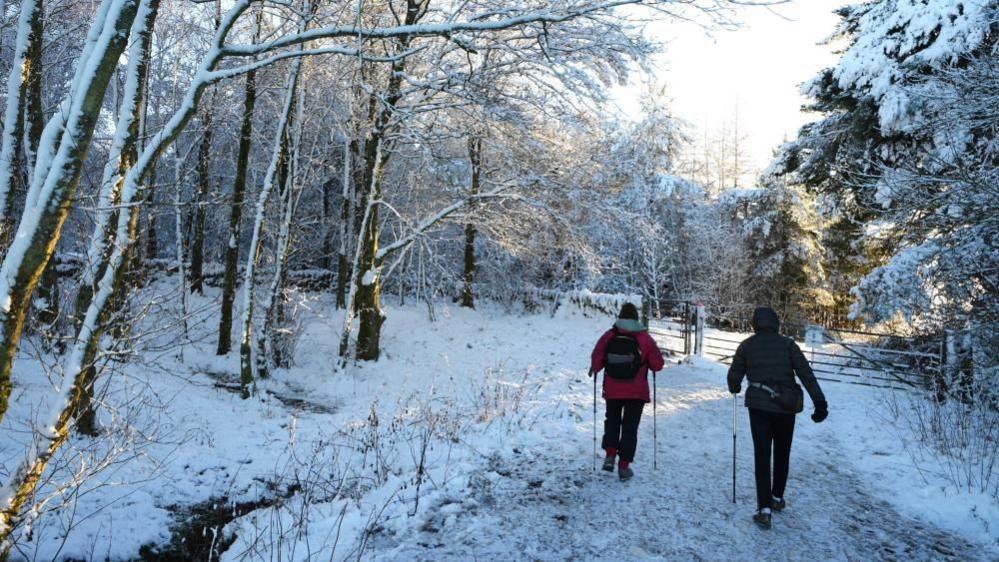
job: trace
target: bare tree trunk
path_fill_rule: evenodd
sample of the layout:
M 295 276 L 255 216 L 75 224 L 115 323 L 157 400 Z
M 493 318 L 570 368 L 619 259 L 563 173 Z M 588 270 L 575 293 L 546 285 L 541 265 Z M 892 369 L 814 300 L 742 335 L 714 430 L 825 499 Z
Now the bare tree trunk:
M 355 247 L 353 262 L 350 269 L 351 275 L 349 286 L 349 291 L 346 296 L 345 312 L 339 347 L 339 354 L 342 358 L 341 366 L 345 365 L 348 359 L 350 350 L 350 337 L 352 329 L 352 324 L 356 307 L 355 300 L 360 283 L 358 278 L 359 266 L 361 259 L 362 246 L 359 242 Z M 371 212 L 376 203 L 372 196 L 373 192 L 368 190 L 363 207 L 364 211 L 360 223 L 361 231 L 366 231 L 368 222 L 371 217 Z M 375 153 L 380 161 L 380 149 Z
M 381 177 L 385 160 L 380 149 L 376 153 L 369 202 L 368 216 L 358 242 L 359 246 L 357 268 L 354 307 L 359 319 L 356 355 L 356 359 L 374 361 L 378 359 L 380 352 L 380 331 L 384 318 L 380 309 L 380 277 L 378 273 L 381 264 L 377 257 L 380 229 L 378 223 L 378 204 L 381 194 Z
M 175 154 L 175 176 L 174 207 L 175 255 L 178 265 L 178 277 L 181 311 L 182 337 L 185 342 L 188 338 L 188 327 L 187 323 L 188 309 L 188 278 L 183 231 L 183 208 L 181 200 L 181 179 L 183 175 L 182 168 L 183 160 L 179 154 Z M 183 359 L 183 348 L 180 348 L 179 358 Z
M 102 278 L 107 268 L 111 248 L 116 242 L 116 232 L 113 226 L 117 225 L 120 212 L 117 208 L 121 201 L 122 180 L 137 160 L 139 135 L 146 98 L 145 85 L 151 51 L 152 32 L 160 0 L 146 0 L 143 21 L 137 21 L 133 33 L 122 103 L 119 110 L 115 135 L 103 174 L 98 200 L 97 216 L 81 284 L 77 297 L 75 319 L 81 323 L 92 300 L 98 280 Z M 111 307 L 99 320 L 99 325 L 92 334 L 93 342 L 87 347 L 94 353 L 84 358 L 83 390 L 80 395 L 79 414 L 76 426 L 79 433 L 86 435 L 97 435 L 95 412 L 93 408 L 93 385 L 97 375 L 95 362 L 99 339 L 105 328 L 104 324 L 117 307 Z M 120 303 L 123 297 L 121 287 L 116 287 L 115 302 Z M 134 237 L 134 224 L 129 238 Z M 138 213 L 134 206 L 130 212 Z
M 45 124 L 42 103 L 42 68 L 43 11 L 39 3 L 39 8 L 34 15 L 30 24 L 30 35 L 24 74 L 27 95 L 24 119 L 24 128 L 27 134 L 27 144 L 24 151 L 26 175 L 23 184 L 27 185 L 28 180 L 33 174 L 39 145 Z M 39 302 L 44 303 L 38 312 L 38 319 L 42 330 L 47 332 L 58 318 L 60 306 L 57 266 L 59 260 L 53 260 L 44 269 L 39 285 Z
M 40 85 L 43 6 L 41 0 L 22 0 L 18 20 L 18 34 L 16 38 L 14 57 L 7 82 L 7 96 L 0 147 L 0 256 L 6 252 L 15 226 L 16 201 L 18 189 L 25 171 L 20 164 L 25 125 L 25 105 L 32 115 L 28 118 L 40 116 Z M 42 124 L 31 123 L 31 135 L 36 144 L 27 151 L 31 156 L 35 154 Z M 37 90 L 38 99 L 34 99 L 31 90 Z M 36 102 L 39 106 L 31 108 Z
M 155 164 L 149 170 L 147 182 L 145 204 L 147 211 L 147 223 L 145 245 L 145 260 L 155 260 L 158 256 L 158 235 L 156 226 L 157 218 L 153 208 L 155 203 L 156 171 Z
M 360 233 L 358 243 L 361 247 L 358 253 L 360 257 L 358 265 L 363 273 L 359 277 L 356 272 L 353 277 L 359 281 L 355 288 L 354 311 L 359 318 L 356 359 L 376 361 L 380 353 L 380 331 L 384 318 L 380 309 L 380 277 L 378 273 L 380 262 L 377 257 L 380 232 L 377 205 L 365 210 L 370 215 L 365 227 Z M 405 58 L 392 63 L 391 71 L 386 95 L 377 113 L 372 133 L 365 146 L 365 166 L 366 174 L 364 186 L 369 192 L 368 200 L 374 202 L 380 201 L 382 174 L 392 152 L 385 145 L 394 111 L 401 98 L 402 76 L 405 70 Z M 428 0 L 407 0 L 407 8 L 403 25 L 415 25 L 425 15 L 428 4 Z M 409 46 L 412 40 L 408 35 L 399 39 L 397 45 L 398 52 L 404 52 Z
M 337 270 L 336 306 L 339 310 L 346 306 L 346 295 L 350 263 L 347 258 L 353 245 L 352 241 L 355 236 L 354 218 L 355 214 L 354 207 L 355 190 L 351 180 L 354 169 L 352 157 L 357 147 L 356 141 L 348 141 L 345 137 L 344 144 L 344 165 L 342 179 L 342 201 L 340 235 L 340 244 L 338 253 Z
M 211 148 L 213 133 L 213 109 L 211 103 L 204 114 L 203 127 L 203 132 L 198 156 L 197 169 L 198 189 L 193 203 L 192 216 L 192 236 L 190 250 L 190 289 L 192 293 L 203 294 L 204 239 L 206 207 L 210 188 L 210 170 Z
M 241 127 L 236 170 L 230 211 L 229 234 L 225 251 L 225 265 L 220 322 L 217 350 L 217 355 L 226 355 L 231 347 L 232 318 L 238 272 L 238 255 L 241 217 L 246 188 L 246 179 L 252 139 L 252 120 L 256 98 L 255 72 L 251 71 L 246 76 L 244 103 L 244 115 Z
M 255 283 L 255 271 L 261 245 L 266 207 L 278 175 L 284 149 L 288 126 L 293 107 L 301 63 L 301 59 L 295 59 L 291 66 L 287 80 L 284 104 L 279 119 L 270 163 L 258 198 L 249 255 L 247 261 L 244 274 L 242 332 L 240 346 L 240 373 L 243 398 L 249 398 L 251 391 L 251 387 L 255 378 L 256 361 L 254 356 L 255 350 L 253 344 L 253 299 Z
M 476 229 L 470 220 L 465 226 L 464 268 L 463 273 L 464 283 L 462 295 L 462 306 L 469 308 L 474 308 L 474 298 L 472 286 L 476 267 L 475 260 L 475 250 L 474 246 Z M 470 194 L 474 196 L 478 195 L 480 188 L 481 156 L 481 138 L 476 137 L 469 140 L 469 158 L 471 175 L 470 182 Z
M 15 242 L 11 245 L 0 269 L 0 356 L 0 420 L 6 412 L 10 388 L 10 372 L 21 335 L 26 311 L 37 283 L 52 254 L 78 185 L 81 171 L 87 153 L 109 80 L 124 49 L 137 8 L 137 0 L 106 1 L 98 9 L 98 15 L 81 58 L 81 65 L 94 69 L 93 73 L 86 73 L 79 69 L 75 89 L 62 105 L 68 112 L 58 111 L 43 131 L 39 159 L 27 197 L 26 209 L 18 228 Z M 5 521 L 0 523 L 0 529 L 6 528 Z
M 288 177 L 285 181 L 282 197 L 282 219 L 275 251 L 274 275 L 263 306 L 264 311 L 263 324 L 258 337 L 257 369 L 259 377 L 266 378 L 271 368 L 282 363 L 280 353 L 274 344 L 274 331 L 280 324 L 283 317 L 283 300 L 282 293 L 286 276 L 285 266 L 290 249 L 290 229 L 296 206 L 296 192 L 292 178 Z

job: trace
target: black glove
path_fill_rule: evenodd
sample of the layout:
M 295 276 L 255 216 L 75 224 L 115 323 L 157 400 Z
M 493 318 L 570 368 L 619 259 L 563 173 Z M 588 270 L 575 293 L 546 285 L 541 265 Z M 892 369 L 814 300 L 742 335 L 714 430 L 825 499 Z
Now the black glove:
M 734 387 L 730 386 L 729 389 L 730 393 L 736 395 L 740 393 L 741 391 L 741 385 Z
M 811 417 L 812 421 L 816 423 L 820 423 L 825 420 L 828 416 L 828 409 L 826 401 L 819 401 L 815 403 L 815 410 Z
M 588 373 L 588 377 L 592 377 L 591 378 L 595 376 L 595 370 L 594 372 L 591 368 Z

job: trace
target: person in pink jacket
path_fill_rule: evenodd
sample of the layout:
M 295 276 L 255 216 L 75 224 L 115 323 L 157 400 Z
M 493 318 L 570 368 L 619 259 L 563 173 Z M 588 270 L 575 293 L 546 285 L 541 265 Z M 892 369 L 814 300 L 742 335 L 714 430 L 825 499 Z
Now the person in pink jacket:
M 606 404 L 606 413 L 602 446 L 606 453 L 602 469 L 612 473 L 617 458 L 619 476 L 622 481 L 634 476 L 630 465 L 633 461 L 637 445 L 637 432 L 645 404 L 651 401 L 648 380 L 649 369 L 656 373 L 664 367 L 664 359 L 658 346 L 639 319 L 637 309 L 632 303 L 625 303 L 613 327 L 602 335 L 595 345 L 591 357 L 590 377 L 604 370 L 603 389 L 602 395 Z

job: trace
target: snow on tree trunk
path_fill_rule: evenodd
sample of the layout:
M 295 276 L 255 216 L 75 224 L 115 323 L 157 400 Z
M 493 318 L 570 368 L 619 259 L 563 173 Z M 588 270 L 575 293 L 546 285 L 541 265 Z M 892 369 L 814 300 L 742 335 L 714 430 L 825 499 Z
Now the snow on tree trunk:
M 178 265 L 178 276 L 179 292 L 181 303 L 181 313 L 182 335 L 185 341 L 188 337 L 188 327 L 187 323 L 188 309 L 188 279 L 183 231 L 183 207 L 181 199 L 181 183 L 183 163 L 183 158 L 178 154 L 175 146 L 175 171 L 174 175 L 176 182 L 174 194 L 174 219 L 175 241 L 175 255 Z M 183 351 L 181 347 L 179 358 L 182 358 Z
M 258 354 L 257 359 L 258 376 L 266 378 L 271 368 L 281 364 L 280 353 L 274 345 L 274 331 L 281 324 L 282 292 L 286 275 L 285 265 L 290 248 L 290 228 L 296 208 L 296 192 L 292 173 L 285 180 L 282 196 L 282 220 L 275 249 L 274 274 L 262 308 L 264 311 L 263 324 L 257 339 Z
M 80 321 L 90 305 L 97 281 L 106 271 L 111 246 L 115 243 L 115 232 L 110 228 L 118 222 L 121 187 L 125 175 L 137 160 L 140 128 L 146 97 L 145 87 L 152 41 L 152 32 L 159 6 L 160 0 L 147 0 L 143 14 L 144 19 L 135 22 L 128 56 L 129 60 L 115 134 L 104 170 L 99 190 L 97 216 L 83 272 L 83 277 L 77 297 L 75 318 Z M 87 435 L 95 435 L 97 431 L 95 413 L 93 409 L 93 383 L 96 377 L 95 357 L 87 356 L 84 362 L 86 372 L 77 425 L 78 432 Z M 97 343 L 104 326 L 92 335 L 95 340 L 90 349 L 97 350 Z M 100 320 L 101 324 L 111 314 L 105 313 Z M 121 287 L 117 292 L 121 298 Z
M 254 277 L 261 244 L 266 208 L 278 174 L 284 148 L 289 119 L 292 112 L 301 64 L 301 59 L 295 59 L 290 68 L 285 91 L 285 99 L 279 119 L 271 158 L 257 202 L 250 247 L 244 274 L 242 334 L 240 344 L 240 373 L 243 398 L 248 398 L 255 378 L 255 348 L 253 344 L 253 303 L 255 282 Z
M 358 360 L 376 361 L 380 353 L 380 331 L 384 318 L 380 309 L 380 294 L 381 282 L 378 274 L 381 264 L 377 256 L 380 231 L 378 207 L 376 203 L 380 200 L 382 172 L 387 159 L 379 146 L 373 163 L 372 182 L 368 199 L 373 202 L 367 212 L 366 220 L 358 241 L 358 259 L 355 267 L 365 273 L 356 283 L 353 309 L 359 318 L 356 354 Z
M 224 355 L 229 352 L 231 345 L 232 317 L 238 271 L 239 236 L 243 202 L 245 197 L 247 172 L 249 161 L 252 138 L 252 119 L 256 98 L 255 72 L 251 70 L 246 77 L 244 103 L 244 116 L 241 125 L 237 161 L 230 212 L 229 233 L 224 254 L 225 267 L 222 294 L 222 300 L 217 350 L 217 355 Z
M 32 176 L 37 158 L 37 152 L 45 124 L 42 102 L 42 74 L 41 70 L 43 34 L 43 11 L 40 6 L 30 23 L 31 29 L 24 71 L 27 98 L 25 102 L 23 127 L 26 134 L 23 156 L 25 160 L 23 168 L 25 173 L 22 182 L 25 186 Z M 60 297 L 58 285 L 57 260 L 51 260 L 43 271 L 39 284 L 37 302 L 42 304 L 38 312 L 39 327 L 48 342 L 54 334 L 49 332 L 59 317 Z M 8 245 L 3 242 L 3 249 Z
M 0 490 L 0 553 L 6 553 L 10 546 L 10 534 L 17 522 L 21 508 L 28 502 L 49 460 L 66 438 L 83 388 L 85 358 L 92 352 L 89 348 L 96 340 L 92 337 L 118 283 L 127 254 L 133 243 L 137 212 L 136 202 L 140 200 L 139 184 L 161 152 L 175 140 L 194 113 L 207 85 L 222 77 L 214 70 L 223 55 L 220 47 L 237 19 L 250 6 L 250 0 L 238 0 L 230 10 L 215 36 L 213 46 L 204 57 L 181 105 L 159 133 L 152 138 L 124 179 L 121 191 L 121 206 L 132 208 L 132 212 L 119 214 L 114 243 L 103 278 L 96 284 L 97 290 L 80 325 L 51 402 L 36 419 L 34 430 L 36 440 Z M 81 59 L 94 74 L 78 70 L 77 74 L 97 77 L 80 83 L 70 101 L 82 96 L 81 100 L 64 106 L 89 109 L 95 95 L 92 82 L 103 76 L 107 60 L 118 61 L 123 45 L 112 58 L 106 53 L 116 41 L 128 39 L 127 26 L 122 30 L 122 20 L 135 18 L 136 6 L 126 0 L 109 0 L 98 9 L 94 26 L 98 31 L 92 35 Z M 72 140 L 80 138 L 79 121 L 85 121 L 85 111 L 70 112 L 69 127 L 51 120 L 42 138 L 48 139 L 65 130 Z M 47 169 L 57 173 L 56 187 L 63 183 L 68 157 L 61 156 L 43 170 L 41 157 L 33 177 L 38 178 Z M 20 330 L 2 335 L 15 334 L 15 342 L 1 350 L 7 393 L 9 389 L 10 362 Z M 41 199 L 42 193 L 29 192 L 29 201 Z M 20 255 L 29 253 L 15 244 L 11 249 Z M 2 270 L 7 271 L 12 258 L 8 255 Z M 24 230 L 26 223 L 23 219 L 18 232 Z M 142 1 L 143 15 L 149 3 Z M 6 283 L 10 276 L 4 275 L 0 283 Z M 47 147 L 44 140 L 40 145 L 43 152 Z M 2 295 L 12 288 L 4 285 Z M 50 146 L 48 154 L 57 153 Z M 64 150 L 65 144 L 60 144 L 59 151 Z
M 340 234 L 340 241 L 337 260 L 336 308 L 343 309 L 346 305 L 346 292 L 349 268 L 348 254 L 352 246 L 351 241 L 354 234 L 354 210 L 353 205 L 355 196 L 351 176 L 353 170 L 352 157 L 356 144 L 345 137 L 343 151 L 342 192 L 342 204 Z
M 286 277 L 286 263 L 290 248 L 290 231 L 297 204 L 296 191 L 297 163 L 300 157 L 299 150 L 301 139 L 301 122 L 304 109 L 302 96 L 296 96 L 297 101 L 295 113 L 290 117 L 289 126 L 294 132 L 285 135 L 284 145 L 282 152 L 279 182 L 282 204 L 282 218 L 275 247 L 274 272 L 269 290 L 265 294 L 263 324 L 257 336 L 257 361 L 258 375 L 265 379 L 272 368 L 282 363 L 280 352 L 274 344 L 275 332 L 283 321 L 283 299 L 282 292 Z
M 344 320 L 340 338 L 339 351 L 341 358 L 341 366 L 345 365 L 350 355 L 350 338 L 356 304 L 356 298 L 361 281 L 358 273 L 362 257 L 363 245 L 359 242 L 355 247 L 355 251 L 351 267 L 351 276 L 349 284 L 349 290 L 346 296 Z M 368 190 L 363 207 L 364 211 L 360 223 L 360 228 L 362 232 L 366 231 L 376 202 L 373 197 L 374 190 Z M 381 160 L 381 149 L 380 144 L 376 149 L 375 155 L 377 159 Z
M 10 388 L 10 374 L 28 305 L 40 277 L 52 254 L 75 193 L 108 83 L 126 44 L 128 32 L 136 13 L 136 0 L 106 0 L 107 9 L 98 9 L 106 16 L 95 20 L 94 27 L 100 30 L 92 49 L 85 49 L 80 61 L 86 68 L 64 105 L 69 113 L 57 112 L 53 119 L 57 123 L 52 127 L 46 126 L 40 146 L 40 154 L 17 233 L 0 268 L 0 421 L 6 412 Z M 5 535 L 6 522 L 0 522 L 0 539 Z M 56 129 L 61 129 L 61 138 L 56 139 Z M 65 127 L 58 123 L 65 117 Z
M 19 165 L 19 156 L 22 151 L 22 142 L 25 125 L 25 104 L 30 101 L 29 89 L 34 81 L 37 88 L 40 83 L 40 55 L 42 35 L 41 31 L 43 6 L 40 0 L 21 0 L 14 56 L 7 82 L 7 95 L 3 130 L 0 139 L 0 253 L 6 252 L 14 227 L 14 209 L 15 187 L 23 171 Z M 34 153 L 38 145 L 29 148 L 29 152 Z

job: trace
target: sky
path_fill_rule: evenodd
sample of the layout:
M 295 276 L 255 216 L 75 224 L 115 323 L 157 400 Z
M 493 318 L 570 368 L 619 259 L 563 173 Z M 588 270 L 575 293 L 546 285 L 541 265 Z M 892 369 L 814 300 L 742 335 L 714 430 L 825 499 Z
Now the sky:
M 653 66 L 656 81 L 665 86 L 676 115 L 689 123 L 693 135 L 703 136 L 705 131 L 719 131 L 724 122 L 732 122 L 738 110 L 739 127 L 748 142 L 750 165 L 757 169 L 765 169 L 775 148 L 786 138 L 794 138 L 799 127 L 818 116 L 799 111 L 806 99 L 799 94 L 799 86 L 822 69 L 833 65 L 837 58 L 830 46 L 818 44 L 833 31 L 839 18 L 831 11 L 849 2 L 842 0 L 793 0 L 775 8 L 748 7 L 739 10 L 738 18 L 742 25 L 736 30 L 713 30 L 709 32 L 693 24 L 680 22 L 662 22 L 651 25 L 646 31 L 652 39 L 667 43 L 665 53 L 657 57 Z M 636 117 L 640 115 L 639 96 L 646 88 L 633 86 L 616 89 L 613 97 L 626 115 Z

